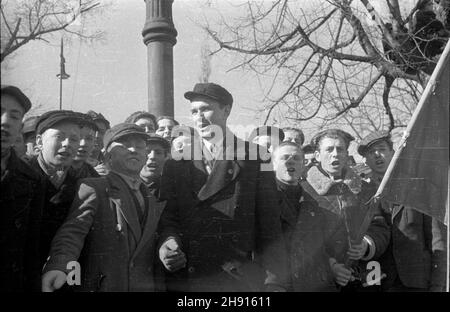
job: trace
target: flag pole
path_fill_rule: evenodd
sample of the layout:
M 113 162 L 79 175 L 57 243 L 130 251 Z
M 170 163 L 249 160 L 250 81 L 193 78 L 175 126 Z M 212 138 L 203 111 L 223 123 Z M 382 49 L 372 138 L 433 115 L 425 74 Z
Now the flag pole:
M 394 169 L 398 159 L 403 149 L 406 145 L 406 143 L 412 129 L 428 98 L 433 91 L 437 83 L 437 79 L 440 75 L 444 67 L 445 62 L 448 62 L 450 57 L 450 40 L 449 40 L 430 78 L 425 89 L 417 106 L 412 116 L 404 133 L 400 142 L 399 147 L 395 153 L 386 171 L 375 195 L 374 194 L 374 198 L 378 199 L 383 191 Z

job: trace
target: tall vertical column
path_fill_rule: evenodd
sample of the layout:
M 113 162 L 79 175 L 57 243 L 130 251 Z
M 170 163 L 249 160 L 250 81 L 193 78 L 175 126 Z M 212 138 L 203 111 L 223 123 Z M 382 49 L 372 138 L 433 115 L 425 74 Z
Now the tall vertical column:
M 145 0 L 146 4 L 146 20 L 144 28 L 142 32 L 144 42 L 147 47 L 148 65 L 148 111 L 157 116 L 163 115 L 174 116 L 174 99 L 173 76 L 173 47 L 176 43 L 177 32 L 174 26 L 172 18 L 172 6 L 173 0 Z

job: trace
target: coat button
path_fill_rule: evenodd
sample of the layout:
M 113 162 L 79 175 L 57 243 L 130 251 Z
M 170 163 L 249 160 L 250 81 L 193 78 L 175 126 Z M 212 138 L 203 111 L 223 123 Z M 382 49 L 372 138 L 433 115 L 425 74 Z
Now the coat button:
M 194 273 L 195 271 L 195 267 L 194 266 L 190 266 L 188 269 L 189 274 L 190 273 Z
M 231 174 L 229 175 L 233 174 L 234 170 L 233 172 L 233 169 L 228 169 L 228 174 Z
M 134 268 L 135 264 L 134 266 L 134 262 L 131 262 L 130 264 L 130 268 Z

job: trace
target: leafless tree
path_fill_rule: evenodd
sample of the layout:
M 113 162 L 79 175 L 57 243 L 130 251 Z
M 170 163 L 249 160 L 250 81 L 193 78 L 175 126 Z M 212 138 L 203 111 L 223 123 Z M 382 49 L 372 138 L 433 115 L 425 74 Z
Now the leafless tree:
M 201 53 L 200 57 L 201 65 L 199 79 L 200 82 L 205 83 L 209 82 L 209 78 L 211 74 L 212 67 L 211 65 L 212 57 L 210 49 L 208 42 L 208 37 L 206 37 L 203 42 L 201 46 Z
M 449 36 L 448 10 L 450 1 L 417 0 L 414 6 L 406 9 L 406 2 L 395 0 L 384 0 L 385 12 L 378 12 L 371 4 L 371 0 L 337 0 L 303 1 L 276 0 L 271 2 L 251 1 L 241 5 L 245 14 L 230 21 L 223 18 L 219 24 L 208 21 L 205 29 L 219 46 L 213 53 L 226 52 L 241 56 L 239 63 L 229 70 L 241 69 L 252 70 L 259 78 L 268 77 L 271 81 L 265 89 L 263 114 L 265 114 L 264 124 L 287 119 L 293 122 L 312 121 L 319 128 L 326 126 L 330 121 L 336 124 L 342 123 L 353 128 L 355 134 L 360 135 L 364 129 L 374 129 L 403 127 L 411 115 L 430 74 L 433 70 Z
M 92 40 L 101 38 L 103 32 L 95 29 L 88 32 L 85 32 L 80 25 L 83 19 L 99 13 L 103 7 L 99 1 L 91 0 L 28 0 L 10 1 L 0 0 L 1 20 L 1 63 L 8 56 L 26 44 L 33 40 L 42 40 L 47 42 L 53 33 L 62 31 L 69 35 L 74 35 L 83 39 Z

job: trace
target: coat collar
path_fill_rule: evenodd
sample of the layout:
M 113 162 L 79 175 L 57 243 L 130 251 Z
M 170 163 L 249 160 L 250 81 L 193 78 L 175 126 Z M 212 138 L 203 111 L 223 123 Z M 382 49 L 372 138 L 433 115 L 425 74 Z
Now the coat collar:
M 342 183 L 348 186 L 348 187 L 353 194 L 357 194 L 361 192 L 362 180 L 352 169 L 348 168 L 345 169 L 344 179 L 336 180 L 331 179 L 319 166 L 314 166 L 310 168 L 307 174 L 307 181 L 320 196 L 329 195 L 331 188 L 335 185 Z

